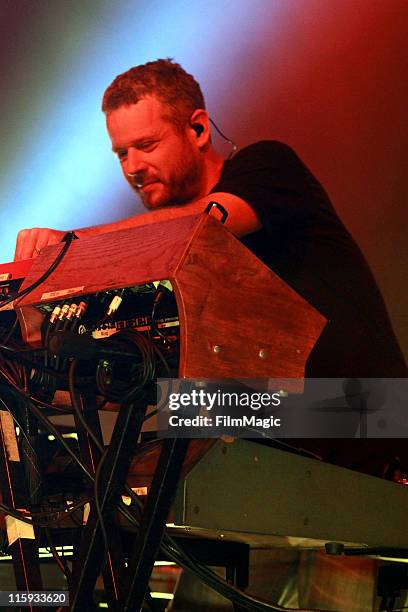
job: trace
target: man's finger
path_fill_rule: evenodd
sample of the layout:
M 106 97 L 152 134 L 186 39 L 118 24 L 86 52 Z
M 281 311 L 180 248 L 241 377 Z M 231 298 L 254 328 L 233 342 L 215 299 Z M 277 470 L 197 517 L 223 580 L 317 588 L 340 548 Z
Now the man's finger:
M 24 229 L 19 232 L 17 237 L 15 255 L 14 260 L 21 260 L 31 258 L 35 248 L 36 242 L 35 228 L 33 229 Z
M 38 256 L 42 248 L 46 246 L 55 244 L 60 242 L 65 234 L 65 232 L 48 228 L 33 228 L 31 229 L 24 229 L 20 231 L 17 238 L 15 256 L 15 260 L 22 260 Z

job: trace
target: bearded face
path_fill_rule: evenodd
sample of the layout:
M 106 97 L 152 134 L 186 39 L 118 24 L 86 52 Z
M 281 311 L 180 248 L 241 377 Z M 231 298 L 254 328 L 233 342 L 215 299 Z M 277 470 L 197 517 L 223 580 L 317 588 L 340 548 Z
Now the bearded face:
M 112 143 L 112 148 L 118 157 L 126 180 L 140 196 L 147 209 L 154 209 L 168 205 L 188 203 L 199 196 L 202 182 L 203 162 L 199 151 L 186 128 L 183 132 L 166 118 L 164 105 L 154 97 L 146 97 L 135 104 L 123 106 L 107 114 L 107 127 Z

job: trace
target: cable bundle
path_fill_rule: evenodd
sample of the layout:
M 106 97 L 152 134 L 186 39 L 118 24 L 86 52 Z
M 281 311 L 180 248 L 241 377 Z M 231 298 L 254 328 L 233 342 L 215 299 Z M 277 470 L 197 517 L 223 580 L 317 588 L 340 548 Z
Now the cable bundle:
M 139 396 L 146 385 L 155 378 L 157 350 L 154 346 L 149 337 L 135 331 L 125 330 L 109 338 L 109 349 L 118 355 L 109 359 L 100 359 L 96 374 L 96 381 L 99 392 L 108 400 L 121 403 L 133 401 Z M 133 354 L 133 359 L 121 357 L 120 353 Z M 101 346 L 104 341 L 99 342 Z

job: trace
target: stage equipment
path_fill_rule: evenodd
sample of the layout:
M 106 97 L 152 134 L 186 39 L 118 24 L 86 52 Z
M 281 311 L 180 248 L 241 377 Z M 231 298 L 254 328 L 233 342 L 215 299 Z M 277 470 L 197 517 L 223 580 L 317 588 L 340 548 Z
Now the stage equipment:
M 22 436 L 36 455 L 35 439 L 39 423 L 56 437 L 61 436 L 46 416 L 56 410 L 74 414 L 80 450 L 62 438 L 60 442 L 82 473 L 83 485 L 69 490 L 75 508 L 87 504 L 80 542 L 75 543 L 73 572 L 67 572 L 71 596 L 71 610 L 80 611 L 90 609 L 95 581 L 102 572 L 110 607 L 119 610 L 140 610 L 146 597 L 149 577 L 160 547 L 180 559 L 162 538 L 181 474 L 213 444 L 200 440 L 200 452 L 189 452 L 189 440 L 172 438 L 159 444 L 158 456 L 144 503 L 125 485 L 132 457 L 141 450 L 135 446 L 152 399 L 156 376 L 188 378 L 297 378 L 291 392 L 302 392 L 305 362 L 325 324 L 324 318 L 262 263 L 212 216 L 200 214 L 74 241 L 52 274 L 38 286 L 34 285 L 61 252 L 61 244 L 45 248 L 31 264 L 19 292 L 30 291 L 14 302 L 25 350 L 11 346 L 2 348 L 4 401 L 1 407 L 4 473 L 22 464 L 20 456 L 9 449 L 21 447 Z M 30 518 L 38 512 L 38 526 L 42 530 L 40 515 L 50 511 L 51 495 L 42 503 L 37 494 L 50 491 L 49 468 L 37 457 L 38 482 L 29 485 L 24 510 Z M 117 523 L 117 508 L 128 522 L 140 524 L 133 551 L 126 560 Z M 119 411 L 109 447 L 104 447 L 97 410 L 114 404 Z M 21 520 L 21 502 L 15 502 L 13 478 L 1 484 L 5 502 Z M 22 414 L 34 418 L 38 426 L 17 433 L 8 415 L 17 422 Z M 23 590 L 36 584 L 37 576 L 34 558 L 23 570 L 32 574 L 29 583 L 20 580 L 17 586 Z M 36 532 L 17 534 L 17 542 L 31 539 L 34 551 Z M 13 553 L 16 575 L 21 574 L 22 559 Z M 59 521 L 71 516 L 68 505 L 59 511 Z M 126 509 L 121 499 L 126 490 L 132 505 Z

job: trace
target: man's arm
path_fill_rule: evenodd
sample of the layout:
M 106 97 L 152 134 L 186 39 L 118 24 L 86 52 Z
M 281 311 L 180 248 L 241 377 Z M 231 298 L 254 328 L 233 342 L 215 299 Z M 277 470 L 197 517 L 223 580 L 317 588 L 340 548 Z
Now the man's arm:
M 257 215 L 249 204 L 237 196 L 223 192 L 210 194 L 202 199 L 186 204 L 178 206 L 168 206 L 120 220 L 115 222 L 86 228 L 76 229 L 75 232 L 79 239 L 122 229 L 127 229 L 157 222 L 173 219 L 203 212 L 209 202 L 214 201 L 222 205 L 228 211 L 228 217 L 225 225 L 233 234 L 239 237 L 255 232 L 261 228 L 261 224 Z M 16 244 L 15 261 L 37 256 L 42 248 L 49 245 L 55 244 L 61 241 L 66 232 L 47 228 L 34 228 L 21 230 L 18 235 Z

